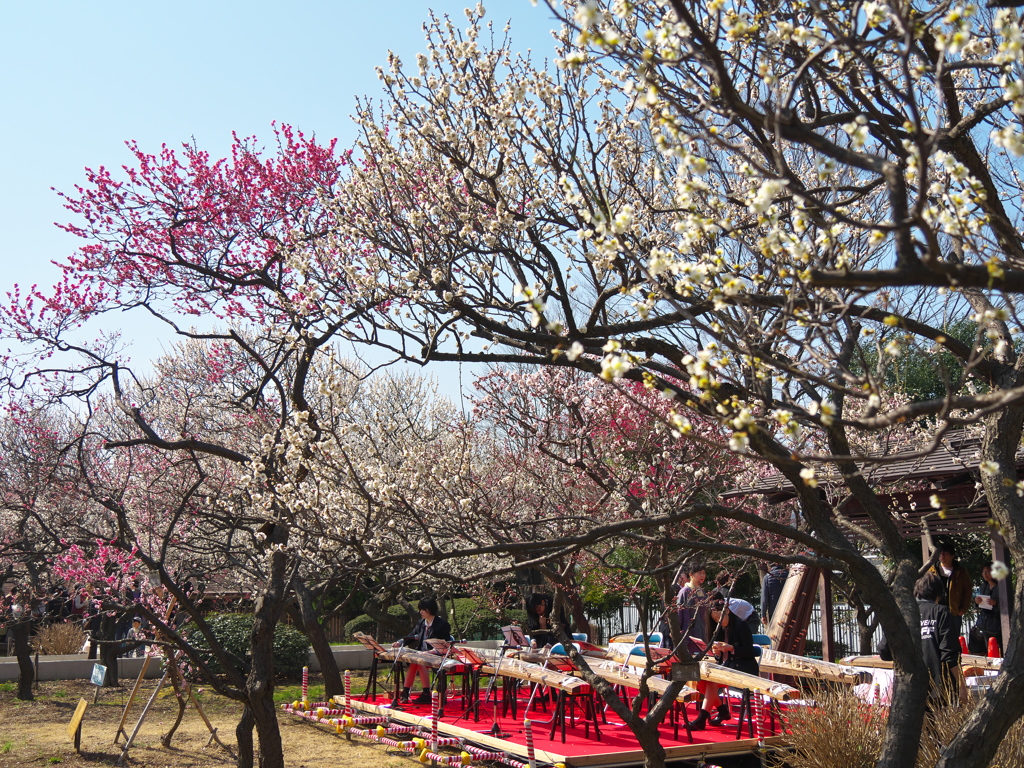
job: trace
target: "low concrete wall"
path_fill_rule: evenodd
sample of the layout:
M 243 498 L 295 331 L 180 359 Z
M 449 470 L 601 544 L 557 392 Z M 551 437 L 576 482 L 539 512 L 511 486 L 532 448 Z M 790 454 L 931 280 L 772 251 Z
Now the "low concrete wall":
M 79 679 L 90 680 L 93 668 L 100 660 L 88 660 L 85 654 L 67 655 L 40 656 L 37 673 L 40 680 L 64 680 Z M 144 661 L 142 657 L 132 657 L 118 659 L 118 677 L 136 679 L 141 671 Z M 0 661 L 0 680 L 16 680 L 20 676 L 17 661 L 14 657 L 2 657 Z M 146 678 L 159 678 L 162 674 L 161 659 L 154 659 L 148 666 Z
M 94 665 L 99 660 L 87 660 L 85 654 L 62 656 L 39 656 L 39 680 L 90 679 Z M 372 660 L 372 652 L 358 645 L 346 646 L 332 646 L 333 654 L 339 670 L 369 670 Z M 144 659 L 137 657 L 118 659 L 118 673 L 120 678 L 138 678 Z M 19 676 L 17 660 L 12 657 L 0 657 L 0 681 L 16 680 Z M 147 671 L 146 678 L 158 678 L 162 675 L 160 659 L 154 659 Z M 494 648 L 500 647 L 500 641 L 477 641 L 466 644 L 473 647 Z M 311 651 L 309 657 L 309 667 L 311 672 L 320 672 L 319 662 Z

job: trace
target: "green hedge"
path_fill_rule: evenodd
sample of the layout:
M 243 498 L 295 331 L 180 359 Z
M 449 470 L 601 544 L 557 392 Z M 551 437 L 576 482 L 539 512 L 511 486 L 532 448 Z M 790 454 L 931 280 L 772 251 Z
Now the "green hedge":
M 373 636 L 380 642 L 391 642 L 403 636 L 404 632 L 397 633 L 385 627 L 381 637 L 376 637 L 377 629 L 377 621 L 366 614 L 361 614 L 345 624 L 344 635 L 346 639 L 352 640 L 354 633 L 358 631 Z M 409 621 L 407 612 L 402 605 L 393 605 L 388 608 L 388 614 L 404 623 Z
M 475 598 L 457 598 L 449 602 L 449 620 L 453 625 L 453 631 L 463 636 L 459 639 L 474 640 L 501 639 L 501 626 L 516 622 L 521 625 L 525 622 L 526 612 L 522 609 L 507 609 L 500 614 Z M 453 612 L 456 621 L 451 621 Z
M 249 644 L 254 618 L 251 614 L 224 613 L 212 615 L 206 618 L 215 636 L 226 650 L 242 660 L 240 672 L 247 675 L 249 668 Z M 280 623 L 276 627 L 274 641 L 274 671 L 278 677 L 295 677 L 301 674 L 302 668 L 308 663 L 309 643 L 305 635 L 294 627 Z M 186 638 L 200 653 L 216 674 L 224 672 L 210 650 L 205 637 L 193 628 Z
M 509 609 L 499 615 L 486 605 L 473 598 L 458 598 L 448 601 L 448 618 L 460 639 L 474 640 L 491 639 L 501 639 L 500 627 L 512 622 L 525 623 L 526 614 L 524 609 Z M 377 622 L 365 613 L 347 622 L 344 629 L 346 639 L 351 640 L 356 631 L 376 636 Z M 407 619 L 407 614 L 400 604 L 388 608 L 388 614 L 399 619 Z M 385 630 L 382 637 L 376 638 L 380 642 L 390 642 L 401 637 L 401 632 L 392 636 Z

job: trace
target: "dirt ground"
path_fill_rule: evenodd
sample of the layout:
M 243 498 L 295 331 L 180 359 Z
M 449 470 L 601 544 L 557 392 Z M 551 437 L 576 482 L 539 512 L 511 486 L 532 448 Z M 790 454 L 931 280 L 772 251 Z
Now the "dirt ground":
M 97 704 L 92 704 L 95 688 L 86 681 L 54 681 L 41 683 L 35 702 L 18 702 L 10 685 L 0 686 L 0 768 L 55 765 L 77 766 L 114 766 L 120 754 L 125 738 L 116 745 L 112 741 L 134 681 L 123 681 L 123 687 L 101 689 Z M 142 726 L 124 765 L 140 768 L 230 768 L 236 762 L 215 743 L 205 747 L 210 735 L 198 713 L 190 705 L 168 749 L 161 746 L 160 739 L 173 723 L 178 708 L 172 690 L 163 691 Z M 286 764 L 291 768 L 311 768 L 329 765 L 333 768 L 408 768 L 417 764 L 406 756 L 389 755 L 383 747 L 348 741 L 325 729 L 284 715 L 280 719 Z M 218 732 L 218 737 L 234 751 L 234 730 L 240 711 L 239 704 L 205 692 L 200 697 L 202 706 Z M 81 754 L 76 754 L 67 726 L 81 697 L 90 703 L 82 721 Z M 144 682 L 127 720 L 126 729 L 131 734 L 146 701 L 157 685 L 154 679 Z

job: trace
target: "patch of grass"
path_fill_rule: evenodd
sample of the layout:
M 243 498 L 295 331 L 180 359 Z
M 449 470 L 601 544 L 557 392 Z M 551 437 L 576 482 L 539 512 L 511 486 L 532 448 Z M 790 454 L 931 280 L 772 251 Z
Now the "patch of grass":
M 13 751 L 14 744 L 13 741 L 6 741 L 0 749 L 0 752 L 5 753 L 9 753 Z
M 12 692 L 16 690 L 16 686 L 15 683 L 9 682 L 0 683 L 0 692 Z
M 69 697 L 69 693 L 65 689 L 59 688 L 51 692 L 50 695 L 52 698 L 59 699 L 65 699 Z
M 54 756 L 49 758 L 47 762 L 51 764 L 58 764 L 62 762 L 61 758 L 57 756 Z
M 301 684 L 292 684 L 288 685 L 279 685 L 275 687 L 274 700 L 277 704 L 289 703 L 301 699 Z M 351 690 L 353 695 L 365 693 L 368 683 L 368 676 L 364 673 L 358 675 L 354 673 L 351 682 Z M 325 697 L 325 686 L 321 684 L 309 684 L 309 701 L 323 701 Z M 383 674 L 379 679 L 383 680 Z
M 279 704 L 301 700 L 301 684 L 275 687 L 274 696 L 274 703 Z M 325 686 L 321 685 L 309 685 L 309 695 L 310 701 L 323 701 L 325 694 Z

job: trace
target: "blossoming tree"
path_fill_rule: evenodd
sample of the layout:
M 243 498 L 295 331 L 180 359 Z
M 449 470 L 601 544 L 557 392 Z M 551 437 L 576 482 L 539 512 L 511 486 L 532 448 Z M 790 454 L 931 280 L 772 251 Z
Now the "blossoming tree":
M 427 51 L 409 68 L 395 56 L 381 76 L 387 96 L 379 110 L 368 103 L 359 111 L 361 160 L 337 200 L 341 209 L 357 212 L 340 223 L 339 238 L 379 251 L 352 280 L 370 296 L 390 295 L 386 315 L 363 330 L 367 341 L 419 362 L 454 360 L 572 366 L 609 381 L 639 381 L 676 398 L 668 424 L 685 434 L 699 417 L 715 419 L 729 433 L 728 448 L 774 468 L 795 490 L 800 506 L 798 525 L 786 525 L 719 504 L 715 513 L 787 537 L 812 552 L 807 562 L 845 571 L 871 599 L 898 662 L 892 709 L 879 765 L 898 766 L 917 750 L 929 681 L 919 656 L 918 613 L 910 591 L 922 564 L 907 554 L 896 518 L 866 478 L 864 467 L 885 460 L 887 438 L 909 420 L 929 425 L 916 447 L 924 456 L 952 431 L 970 426 L 982 434 L 980 478 L 992 516 L 1012 552 L 1020 555 L 1024 518 L 1015 455 L 1020 443 L 1024 366 L 1012 340 L 1021 327 L 1014 308 L 1021 285 L 1020 182 L 1012 161 L 1024 152 L 1020 129 L 1024 84 L 1019 78 L 1024 39 L 1016 12 L 942 3 L 629 3 L 618 0 L 551 6 L 567 23 L 554 69 L 537 68 L 483 23 L 479 5 L 464 32 L 445 19 L 430 24 Z M 942 765 L 984 765 L 1000 736 L 1024 709 L 1010 693 L 1024 659 L 1011 643 L 1000 680 L 944 753 Z M 940 366 L 943 354 L 956 359 L 940 396 L 896 405 L 885 370 L 909 349 Z M 859 549 L 864 536 L 895 565 L 890 584 Z M 846 497 L 862 505 L 870 526 L 854 526 L 834 512 Z M 965 343 L 948 331 L 969 314 L 977 325 L 974 343 Z M 672 382 L 680 369 L 687 387 Z
M 230 158 L 216 160 L 193 146 L 150 154 L 131 144 L 134 163 L 118 173 L 104 168 L 87 171 L 87 183 L 65 199 L 78 220 L 66 228 L 87 242 L 64 266 L 63 282 L 48 291 L 15 289 L 3 310 L 4 331 L 28 348 L 5 359 L 3 382 L 10 392 L 27 391 L 40 400 L 89 412 L 100 404 L 121 417 L 93 435 L 99 447 L 130 458 L 143 449 L 157 452 L 196 471 L 196 487 L 178 500 L 187 509 L 202 504 L 210 466 L 221 463 L 214 476 L 258 474 L 265 486 L 287 485 L 295 478 L 279 472 L 281 435 L 297 423 L 294 413 L 309 413 L 310 371 L 318 350 L 330 344 L 345 321 L 345 256 L 327 248 L 323 234 L 333 227 L 333 215 L 320 201 L 330 196 L 346 159 L 330 144 L 324 145 L 285 126 L 278 129 L 275 151 L 265 154 L 252 139 L 235 138 Z M 256 602 L 249 678 L 237 681 L 237 693 L 247 703 L 246 718 L 259 730 L 261 765 L 283 764 L 273 698 L 273 631 L 290 593 L 296 560 L 288 548 L 292 508 L 274 506 L 265 517 L 235 533 L 225 525 L 226 541 L 265 560 Z M 188 359 L 196 365 L 194 378 L 153 376 L 133 367 L 120 339 L 107 333 L 92 341 L 87 334 L 105 314 L 127 310 L 150 315 L 173 336 L 203 342 L 203 352 Z M 146 566 L 159 572 L 166 586 L 184 607 L 190 602 L 164 566 L 167 548 L 150 553 Z M 138 544 L 125 534 L 119 506 L 114 505 L 115 535 L 102 537 L 130 550 Z M 233 516 L 205 508 L 203 515 L 228 523 Z M 266 524 L 265 543 L 250 537 L 255 526 Z M 239 424 L 249 429 L 252 439 L 238 440 Z M 317 430 L 316 416 L 303 427 Z

